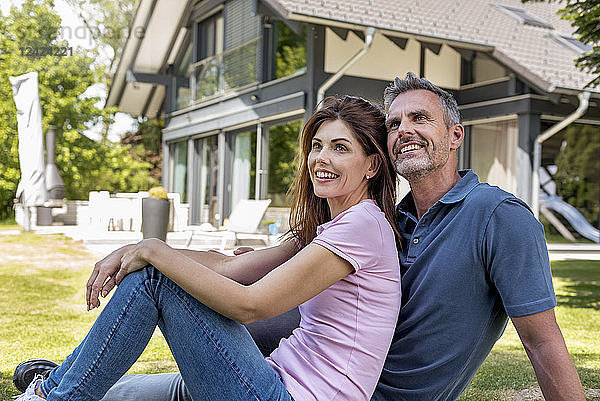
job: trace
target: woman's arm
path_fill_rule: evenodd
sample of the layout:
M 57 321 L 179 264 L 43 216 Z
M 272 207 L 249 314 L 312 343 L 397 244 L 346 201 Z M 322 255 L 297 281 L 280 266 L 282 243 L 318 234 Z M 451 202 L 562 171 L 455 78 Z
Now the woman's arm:
M 265 248 L 248 252 L 235 256 L 226 255 L 216 251 L 197 251 L 185 249 L 176 249 L 178 252 L 222 275 L 243 284 L 251 284 L 260 279 L 266 274 L 292 257 L 292 256 L 299 251 L 294 241 L 286 241 L 277 246 Z
M 136 262 L 142 259 L 153 265 L 201 302 L 220 313 L 244 324 L 278 315 L 308 300 L 352 272 L 353 268 L 348 262 L 319 245 L 311 243 L 277 268 L 265 273 L 264 277 L 250 285 L 244 285 L 218 273 L 185 255 L 169 247 L 161 241 L 147 240 L 125 254 L 122 261 L 121 269 L 116 277 L 117 283 L 129 272 L 142 267 Z M 243 259 L 254 267 L 260 267 L 260 254 L 256 251 L 233 259 L 240 259 L 240 267 L 244 264 Z M 283 248 L 288 250 L 296 246 L 292 243 Z
M 181 253 L 195 261 L 225 276 L 242 283 L 249 284 L 261 278 L 269 271 L 281 264 L 295 254 L 298 249 L 293 241 L 288 241 L 277 246 L 246 253 L 238 256 L 230 256 L 214 251 L 199 251 L 184 249 L 170 249 Z M 114 251 L 96 263 L 86 285 L 86 302 L 89 310 L 100 305 L 99 295 L 106 297 L 116 285 L 115 276 L 121 265 L 121 259 L 128 251 L 135 248 L 137 244 L 130 244 Z M 149 263 L 141 259 L 140 263 L 144 266 Z M 256 261 L 256 266 L 253 266 L 253 261 Z

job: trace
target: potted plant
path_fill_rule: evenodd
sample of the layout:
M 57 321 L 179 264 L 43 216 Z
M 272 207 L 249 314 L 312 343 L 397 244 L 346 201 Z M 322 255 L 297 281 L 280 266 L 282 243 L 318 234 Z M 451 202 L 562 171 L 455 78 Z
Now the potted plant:
M 161 187 L 154 187 L 149 190 L 149 196 L 142 199 L 142 228 L 143 238 L 158 238 L 166 242 L 166 240 L 169 222 L 170 203 L 167 197 L 167 192 L 165 188 Z

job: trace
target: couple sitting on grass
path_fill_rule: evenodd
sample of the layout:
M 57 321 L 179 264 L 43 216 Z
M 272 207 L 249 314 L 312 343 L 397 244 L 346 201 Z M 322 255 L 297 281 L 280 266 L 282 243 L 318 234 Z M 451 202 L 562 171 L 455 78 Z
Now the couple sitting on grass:
M 47 376 L 33 379 L 18 400 L 146 400 L 249 400 L 342 401 L 456 400 L 502 333 L 509 315 L 532 363 L 544 396 L 549 400 L 584 400 L 583 391 L 554 316 L 555 299 L 542 226 L 522 201 L 497 188 L 479 182 L 473 171 L 457 171 L 457 150 L 465 137 L 456 102 L 449 93 L 409 73 L 404 80 L 396 79 L 384 92 L 386 115 L 370 102 L 354 97 L 327 100 L 306 124 L 302 132 L 300 164 L 293 188 L 294 195 L 287 238 L 281 245 L 230 257 L 217 253 L 174 249 L 154 238 L 121 248 L 97 263 L 88 284 L 88 308 L 99 307 L 99 298 L 119 285 L 81 345 Z M 125 375 L 147 344 L 158 324 L 182 373 L 162 375 Z M 280 333 L 291 312 L 297 307 L 301 317 L 298 326 L 265 358 L 257 346 L 266 339 L 253 338 L 244 325 L 269 318 L 262 337 Z M 408 180 L 412 191 L 395 207 L 395 171 Z M 26 361 L 18 370 L 23 377 L 35 368 Z

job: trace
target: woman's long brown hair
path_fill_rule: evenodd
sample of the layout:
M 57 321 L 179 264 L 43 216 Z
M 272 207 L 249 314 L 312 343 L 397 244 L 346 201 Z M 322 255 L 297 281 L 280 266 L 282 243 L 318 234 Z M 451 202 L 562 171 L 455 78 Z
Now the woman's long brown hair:
M 400 235 L 395 214 L 395 205 L 396 193 L 395 174 L 392 163 L 387 155 L 387 132 L 385 124 L 385 116 L 379 107 L 361 98 L 350 96 L 346 96 L 342 98 L 328 98 L 324 100 L 322 108 L 316 111 L 306 123 L 301 134 L 300 142 L 299 167 L 292 185 L 288 193 L 292 195 L 293 199 L 289 221 L 290 227 L 288 234 L 288 239 L 295 238 L 300 242 L 301 246 L 305 246 L 315 238 L 317 226 L 331 220 L 329 207 L 326 199 L 317 197 L 314 192 L 307 161 L 311 148 L 312 139 L 325 121 L 340 120 L 351 130 L 361 145 L 366 155 L 378 154 L 381 161 L 379 168 L 376 174 L 368 180 L 368 195 L 377 205 L 381 209 L 394 231 L 397 245 L 400 246 Z

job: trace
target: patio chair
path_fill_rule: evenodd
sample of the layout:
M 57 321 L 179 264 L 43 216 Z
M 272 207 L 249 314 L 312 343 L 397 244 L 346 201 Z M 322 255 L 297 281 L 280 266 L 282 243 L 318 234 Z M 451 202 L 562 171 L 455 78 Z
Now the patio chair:
M 270 199 L 262 200 L 246 200 L 239 201 L 230 214 L 227 224 L 218 230 L 210 231 L 203 229 L 206 225 L 198 226 L 188 226 L 189 234 L 186 243 L 186 247 L 190 246 L 194 238 L 201 237 L 209 237 L 219 239 L 219 250 L 223 252 L 229 239 L 233 238 L 234 246 L 238 244 L 238 239 L 259 239 L 264 241 L 266 245 L 270 245 L 270 239 L 269 235 L 258 232 L 259 225 L 271 201 Z

